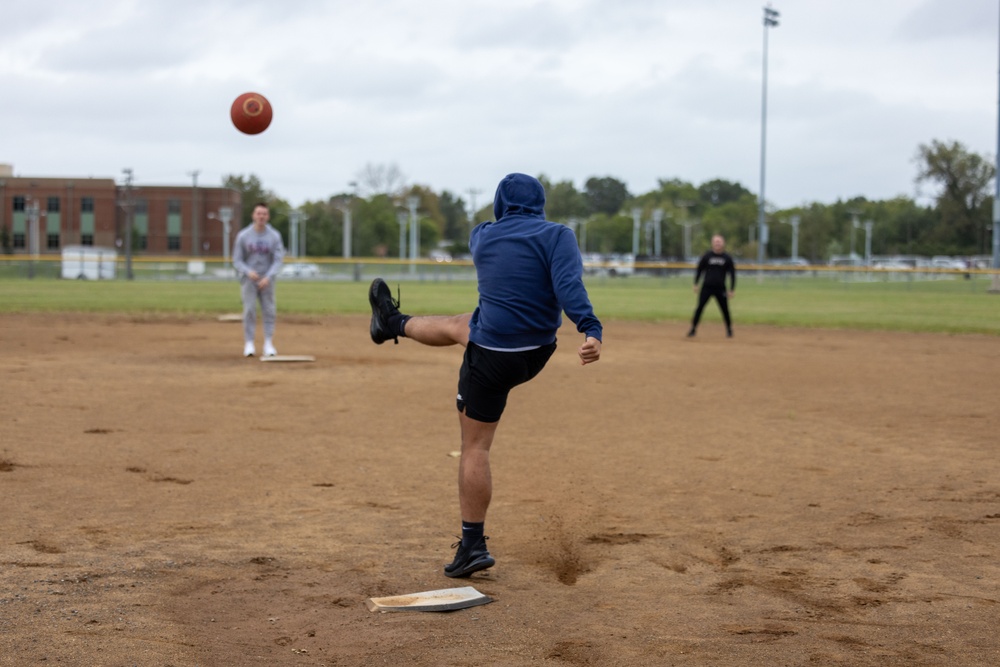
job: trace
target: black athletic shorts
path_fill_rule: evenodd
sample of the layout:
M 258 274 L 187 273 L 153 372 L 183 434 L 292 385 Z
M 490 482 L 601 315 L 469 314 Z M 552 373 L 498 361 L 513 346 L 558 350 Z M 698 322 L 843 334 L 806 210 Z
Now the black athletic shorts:
M 512 388 L 533 378 L 541 371 L 556 349 L 556 342 L 530 350 L 518 352 L 501 352 L 483 348 L 470 341 L 466 347 L 458 384 L 457 409 L 472 419 L 487 423 L 499 422 L 506 405 L 508 394 Z

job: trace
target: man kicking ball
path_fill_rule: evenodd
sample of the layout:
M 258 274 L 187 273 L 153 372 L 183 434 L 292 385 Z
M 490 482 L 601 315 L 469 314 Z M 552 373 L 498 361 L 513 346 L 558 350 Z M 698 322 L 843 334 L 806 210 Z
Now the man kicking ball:
M 372 309 L 370 336 L 377 345 L 403 336 L 429 346 L 461 345 L 466 347 L 458 381 L 457 406 L 461 431 L 461 453 L 458 485 L 463 534 L 452 563 L 443 568 L 447 577 L 465 577 L 496 564 L 487 547 L 484 525 L 492 494 L 489 453 L 510 389 L 537 376 L 556 349 L 556 335 L 564 311 L 586 338 L 577 351 L 583 365 L 599 361 L 602 345 L 602 326 L 594 313 L 582 279 L 582 261 L 573 232 L 567 226 L 544 219 L 545 191 L 538 179 L 516 172 L 505 177 L 497 187 L 494 203 L 495 222 L 483 222 L 473 229 L 469 241 L 478 278 L 479 303 L 473 312 L 454 316 L 411 316 L 401 313 L 386 282 L 377 277 L 370 286 L 369 298 Z

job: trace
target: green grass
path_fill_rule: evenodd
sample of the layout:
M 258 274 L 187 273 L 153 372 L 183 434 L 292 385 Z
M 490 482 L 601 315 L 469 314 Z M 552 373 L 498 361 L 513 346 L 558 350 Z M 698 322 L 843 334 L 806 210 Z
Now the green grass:
M 1000 294 L 989 294 L 987 278 L 909 282 L 856 282 L 824 278 L 771 278 L 759 283 L 752 274 L 741 275 L 732 308 L 736 325 L 759 324 L 789 327 L 835 328 L 1000 335 Z M 214 315 L 240 311 L 239 288 L 235 281 L 163 280 L 68 281 L 43 278 L 0 278 L 0 313 L 53 312 L 116 313 L 155 315 Z M 605 320 L 688 322 L 695 305 L 690 276 L 660 277 L 641 277 L 588 279 L 588 288 L 598 316 Z M 357 281 L 282 281 L 278 287 L 279 313 L 288 315 L 367 314 L 367 291 L 370 274 Z M 416 314 L 445 314 L 468 311 L 476 304 L 476 286 L 472 280 L 400 281 L 404 311 Z M 717 322 L 721 319 L 714 301 L 706 308 L 704 322 Z M 397 281 L 389 279 L 394 291 Z

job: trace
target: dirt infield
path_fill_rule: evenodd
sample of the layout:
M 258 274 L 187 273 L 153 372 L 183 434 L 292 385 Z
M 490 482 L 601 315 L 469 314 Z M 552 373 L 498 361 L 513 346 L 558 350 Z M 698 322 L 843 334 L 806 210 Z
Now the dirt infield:
M 493 449 L 494 501 L 486 527 L 498 566 L 464 581 L 441 576 L 458 526 L 456 490 L 458 435 L 453 396 L 462 350 L 370 344 L 366 318 L 280 319 L 277 342 L 281 354 L 315 354 L 316 363 L 266 364 L 241 358 L 240 326 L 216 321 L 21 314 L 0 319 L 2 409 L 0 437 L 0 665 L 590 665 L 1000 665 L 1000 452 L 998 446 L 1000 338 L 744 328 L 730 341 L 710 322 L 690 341 L 683 325 L 607 322 L 603 361 L 580 368 L 574 353 L 579 336 L 567 328 L 555 357 L 539 378 L 515 391 Z M 365 599 L 467 584 L 495 599 L 492 604 L 450 613 L 371 613 Z

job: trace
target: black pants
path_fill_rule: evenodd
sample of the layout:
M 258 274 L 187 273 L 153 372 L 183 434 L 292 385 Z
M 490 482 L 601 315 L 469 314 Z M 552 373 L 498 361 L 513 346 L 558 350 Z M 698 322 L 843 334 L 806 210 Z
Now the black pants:
M 710 286 L 703 284 L 700 292 L 698 305 L 695 311 L 692 323 L 692 331 L 697 327 L 704 309 L 711 297 L 715 297 L 718 303 L 726 325 L 727 331 L 731 330 L 731 320 L 728 305 L 728 301 L 725 286 Z

